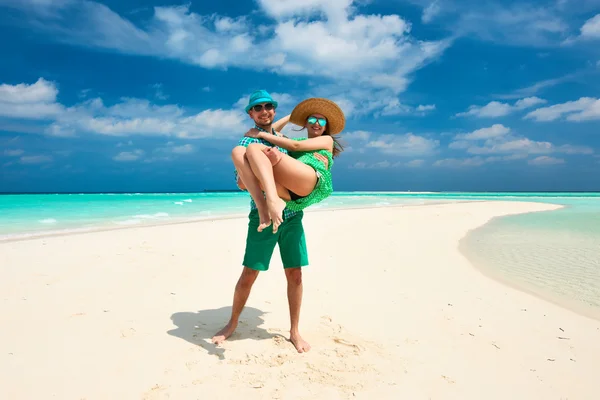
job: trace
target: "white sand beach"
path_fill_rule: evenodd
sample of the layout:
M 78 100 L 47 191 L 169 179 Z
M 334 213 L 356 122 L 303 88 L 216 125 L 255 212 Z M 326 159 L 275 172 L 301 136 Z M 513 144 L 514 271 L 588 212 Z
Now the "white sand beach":
M 556 209 L 554 205 L 512 202 L 469 202 L 453 204 L 307 212 L 304 219 L 311 265 L 304 270 L 304 297 L 300 325 L 302 335 L 312 346 L 310 353 L 298 354 L 288 339 L 289 319 L 285 279 L 277 249 L 270 270 L 258 277 L 236 333 L 219 348 L 209 340 L 227 321 L 244 249 L 247 219 L 241 218 L 95 232 L 0 243 L 0 400 L 178 399 L 328 399 L 600 399 L 600 323 L 490 279 L 469 263 L 458 250 L 458 242 L 469 231 L 500 215 Z

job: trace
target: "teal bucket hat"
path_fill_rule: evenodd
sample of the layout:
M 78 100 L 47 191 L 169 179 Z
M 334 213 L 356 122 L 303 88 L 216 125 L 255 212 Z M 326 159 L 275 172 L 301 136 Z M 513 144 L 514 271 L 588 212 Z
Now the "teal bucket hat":
M 272 103 L 276 109 L 278 104 L 270 95 L 267 91 L 263 90 L 257 90 L 250 95 L 248 106 L 245 107 L 245 111 L 247 112 L 255 105 L 263 103 Z

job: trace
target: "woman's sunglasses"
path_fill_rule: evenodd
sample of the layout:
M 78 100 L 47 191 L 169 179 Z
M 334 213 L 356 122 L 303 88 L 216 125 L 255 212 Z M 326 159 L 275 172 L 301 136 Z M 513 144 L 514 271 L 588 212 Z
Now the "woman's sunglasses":
M 266 103 L 264 105 L 264 109 L 268 111 L 272 110 L 275 108 L 273 104 L 271 103 Z M 261 104 L 260 104 L 252 107 L 252 108 L 255 112 L 259 112 L 263 110 L 263 105 Z
M 326 119 L 324 118 L 309 117 L 306 121 L 310 124 L 314 124 L 318 121 L 320 126 L 323 127 L 325 127 L 326 123 Z

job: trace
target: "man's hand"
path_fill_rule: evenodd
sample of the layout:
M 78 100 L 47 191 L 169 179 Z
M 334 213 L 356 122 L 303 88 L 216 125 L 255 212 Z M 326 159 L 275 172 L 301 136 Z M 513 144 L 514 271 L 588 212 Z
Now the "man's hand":
M 327 169 L 328 167 L 328 158 L 319 153 L 314 153 L 314 157 L 316 158 L 324 164 Z
M 283 155 L 279 150 L 278 148 L 274 147 L 264 147 L 263 152 L 267 157 L 270 161 L 272 165 L 273 166 L 277 165 L 283 156 Z
M 246 132 L 244 136 L 254 138 L 259 138 L 260 131 L 259 130 L 255 128 L 251 128 L 248 132 Z

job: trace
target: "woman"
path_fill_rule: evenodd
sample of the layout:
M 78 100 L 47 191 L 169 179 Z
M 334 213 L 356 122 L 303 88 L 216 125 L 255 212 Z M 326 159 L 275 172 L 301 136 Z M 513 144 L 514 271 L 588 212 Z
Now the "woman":
M 263 139 L 289 151 L 290 155 L 283 154 L 273 148 L 260 144 L 250 144 L 246 151 L 246 157 L 256 178 L 260 181 L 266 197 L 268 218 L 261 217 L 260 231 L 272 221 L 274 233 L 283 220 L 282 214 L 285 207 L 298 211 L 317 203 L 328 197 L 333 191 L 330 171 L 333 164 L 333 158 L 337 157 L 343 149 L 333 135 L 339 134 L 344 129 L 345 119 L 342 110 L 332 101 L 320 98 L 310 98 L 297 105 L 290 115 L 272 125 L 276 130 L 280 130 L 288 121 L 307 129 L 307 138 L 298 138 L 292 139 L 263 132 L 252 128 L 245 136 Z M 314 155 L 318 153 L 328 158 L 327 166 Z

